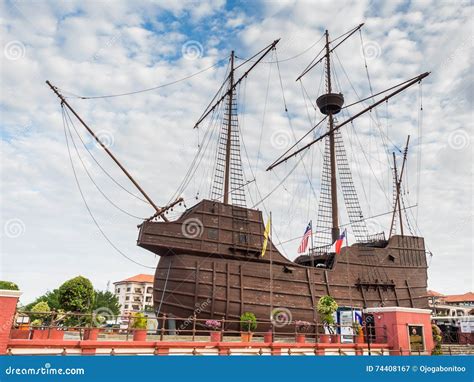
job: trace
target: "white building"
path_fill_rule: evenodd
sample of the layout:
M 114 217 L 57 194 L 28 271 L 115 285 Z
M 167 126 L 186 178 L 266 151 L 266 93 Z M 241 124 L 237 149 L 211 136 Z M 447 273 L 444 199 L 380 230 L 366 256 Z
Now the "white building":
M 121 281 L 114 282 L 115 289 L 114 292 L 118 299 L 121 306 L 121 315 L 126 315 L 132 312 L 142 312 L 153 309 L 153 282 L 154 276 L 146 274 L 139 274 Z

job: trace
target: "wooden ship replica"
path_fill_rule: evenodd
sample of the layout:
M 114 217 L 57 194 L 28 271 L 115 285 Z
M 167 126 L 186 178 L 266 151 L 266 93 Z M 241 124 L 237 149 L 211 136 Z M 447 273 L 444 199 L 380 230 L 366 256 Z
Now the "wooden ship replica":
M 289 150 L 270 166 L 269 171 L 317 142 L 324 141 L 325 147 L 316 233 L 315 238 L 321 238 L 324 226 L 329 224 L 328 240 L 310 248 L 309 253 L 298 257 L 292 261 L 282 255 L 270 236 L 265 256 L 262 255 L 266 219 L 260 210 L 247 208 L 246 203 L 240 153 L 236 87 L 269 52 L 275 49 L 278 39 L 262 50 L 260 55 L 239 79 L 234 78 L 234 52 L 230 57 L 230 68 L 222 95 L 203 114 L 196 125 L 200 123 L 221 104 L 226 108 L 220 128 L 218 149 L 211 195 L 188 209 L 175 220 L 168 219 L 166 212 L 181 202 L 181 197 L 165 207 L 158 207 L 72 108 L 56 87 L 47 82 L 61 100 L 62 105 L 67 107 L 96 139 L 156 210 L 154 215 L 139 225 L 138 245 L 160 256 L 154 280 L 154 306 L 157 314 L 186 319 L 198 311 L 198 318 L 238 320 L 241 314 L 248 311 L 254 313 L 258 320 L 269 320 L 276 309 L 289 309 L 294 320 L 312 321 L 317 319 L 316 304 L 322 295 L 331 295 L 342 306 L 357 307 L 396 306 L 422 308 L 427 307 L 427 264 L 424 238 L 407 235 L 403 230 L 400 190 L 408 147 L 408 143 L 399 173 L 394 162 L 395 195 L 391 230 L 388 239 L 383 232 L 369 235 L 352 180 L 341 134 L 342 127 L 426 77 L 430 73 L 424 73 L 387 90 L 382 98 L 343 122 L 338 122 L 336 116 L 344 106 L 344 95 L 333 91 L 331 80 L 331 56 L 335 48 L 357 31 L 362 23 L 336 44 L 330 41 L 327 30 L 325 47 L 320 58 L 305 71 L 303 75 L 318 63 L 325 65 L 326 89 L 315 101 L 327 124 L 327 131 L 308 144 L 293 151 Z M 338 204 L 338 179 L 340 183 L 353 234 L 357 241 L 349 246 L 344 246 L 337 256 L 332 247 L 341 234 Z M 394 234 L 399 224 L 400 234 Z

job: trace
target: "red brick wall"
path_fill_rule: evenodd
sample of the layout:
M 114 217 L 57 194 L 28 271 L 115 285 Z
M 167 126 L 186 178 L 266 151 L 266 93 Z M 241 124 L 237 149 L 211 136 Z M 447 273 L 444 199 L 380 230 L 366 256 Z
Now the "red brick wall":
M 0 354 L 6 354 L 11 329 L 19 296 L 20 296 L 20 292 L 16 291 L 10 291 L 0 290 Z

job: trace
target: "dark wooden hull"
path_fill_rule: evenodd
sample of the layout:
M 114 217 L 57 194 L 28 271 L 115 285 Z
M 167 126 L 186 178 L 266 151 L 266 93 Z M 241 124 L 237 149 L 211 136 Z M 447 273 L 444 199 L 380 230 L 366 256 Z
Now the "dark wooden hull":
M 291 313 L 292 319 L 310 321 L 317 319 L 315 307 L 319 298 L 324 295 L 332 295 L 340 306 L 362 307 L 397 306 L 424 308 L 428 307 L 427 292 L 427 265 L 423 238 L 406 236 L 394 236 L 382 247 L 357 244 L 343 248 L 340 254 L 333 255 L 333 263 L 327 268 L 318 268 L 295 263 L 282 256 L 274 247 L 262 258 L 260 254 L 213 252 L 205 252 L 197 248 L 186 250 L 175 244 L 181 235 L 175 234 L 173 247 L 166 247 L 158 241 L 164 227 L 142 226 L 139 241 L 140 245 L 161 255 L 155 276 L 154 291 L 154 305 L 159 314 L 165 313 L 177 317 L 188 317 L 196 313 L 199 318 L 238 319 L 243 312 L 251 311 L 261 320 L 269 320 L 273 308 L 287 308 Z M 220 246 L 226 242 L 218 240 Z M 174 236 L 169 230 L 166 235 Z M 186 217 L 197 215 L 190 213 Z M 201 216 L 204 222 L 207 217 Z M 158 224 L 174 224 L 170 223 L 153 223 Z M 207 225 L 203 223 L 204 231 Z

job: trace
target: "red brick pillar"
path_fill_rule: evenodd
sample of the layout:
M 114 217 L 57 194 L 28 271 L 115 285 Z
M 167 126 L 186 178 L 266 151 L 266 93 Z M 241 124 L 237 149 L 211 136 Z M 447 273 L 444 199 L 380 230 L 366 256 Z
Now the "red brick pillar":
M 0 290 L 0 354 L 6 354 L 12 326 L 16 310 L 16 306 L 19 298 L 22 293 L 18 291 L 8 290 Z

